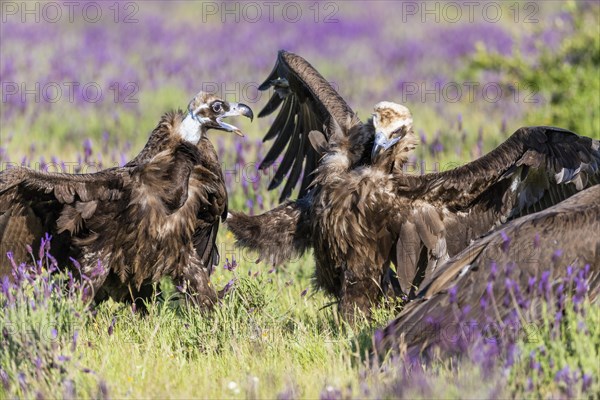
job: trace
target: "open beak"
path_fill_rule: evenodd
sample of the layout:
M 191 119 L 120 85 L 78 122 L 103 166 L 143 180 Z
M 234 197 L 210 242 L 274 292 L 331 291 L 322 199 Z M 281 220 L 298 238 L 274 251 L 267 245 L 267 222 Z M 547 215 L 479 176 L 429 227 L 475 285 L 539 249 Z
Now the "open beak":
M 403 136 L 401 136 L 388 140 L 385 135 L 381 132 L 376 132 L 374 143 L 371 156 L 371 161 L 374 162 L 375 160 L 382 151 L 386 151 L 401 140 Z
M 239 136 L 244 136 L 240 130 L 240 129 L 230 124 L 223 122 L 222 118 L 233 116 L 244 116 L 249 118 L 253 121 L 253 113 L 249 106 L 239 103 L 230 103 L 230 110 L 225 113 L 216 120 L 220 128 L 224 130 L 229 132 L 233 132 Z

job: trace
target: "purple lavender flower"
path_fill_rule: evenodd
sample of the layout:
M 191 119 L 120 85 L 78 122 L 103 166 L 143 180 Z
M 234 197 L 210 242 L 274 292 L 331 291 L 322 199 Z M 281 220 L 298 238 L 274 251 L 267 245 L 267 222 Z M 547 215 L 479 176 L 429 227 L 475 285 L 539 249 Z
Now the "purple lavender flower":
M 63 395 L 62 393 L 63 398 L 72 399 L 72 398 L 76 398 L 76 394 L 75 387 L 73 381 L 69 379 L 65 379 L 63 383 Z
M 569 383 L 571 379 L 569 366 L 568 365 L 559 370 L 555 375 L 555 381 L 558 383 L 563 382 L 568 384 Z
M 230 280 L 229 280 L 227 284 L 224 286 L 223 290 L 223 294 L 229 293 L 233 287 L 235 283 L 236 279 L 234 278 Z
M 105 271 L 105 269 L 100 259 L 97 260 L 97 265 L 92 271 L 90 278 L 94 278 L 103 275 Z
M 583 301 L 589 289 L 588 283 L 581 272 L 581 270 L 574 279 L 575 287 L 575 292 L 572 299 L 577 311 L 578 311 L 580 305 Z
M 419 130 L 419 134 L 420 140 L 422 145 L 426 145 L 427 143 L 427 138 L 424 131 L 421 129 Z
M 505 367 L 509 368 L 513 366 L 514 363 L 517 358 L 518 352 L 518 346 L 513 342 L 507 344 L 506 354 Z
M 476 157 L 481 157 L 481 156 L 483 153 L 483 130 L 480 126 L 478 133 L 477 145 L 476 150 Z
M 234 271 L 237 267 L 238 265 L 235 259 L 235 257 L 232 257 L 232 261 L 230 263 L 228 258 L 226 258 L 226 261 L 223 268 L 229 271 Z
M 563 317 L 563 311 L 559 311 L 555 313 L 555 319 L 554 317 L 555 325 L 558 326 L 559 326 L 561 321 L 562 321 Z
M 497 265 L 495 261 L 492 261 L 490 265 L 490 281 L 494 281 L 497 277 Z
M 588 391 L 588 390 L 591 386 L 593 382 L 593 378 L 592 375 L 585 373 L 582 376 L 582 392 L 584 393 Z
M 545 295 L 547 301 L 549 301 L 551 296 L 551 285 L 549 280 L 550 276 L 550 271 L 544 271 L 542 274 L 541 278 L 538 285 L 539 291 Z
M 508 253 L 509 248 L 511 241 L 511 240 L 505 232 L 506 231 L 501 231 L 501 236 L 503 241 L 502 244 L 502 250 L 504 253 Z
M 567 275 L 566 275 L 568 280 L 571 281 L 572 279 L 574 269 L 572 265 L 568 265 L 567 268 Z
M 116 322 L 116 316 L 113 316 L 112 320 L 107 330 L 109 336 L 112 336 Z
M 8 277 L 6 275 L 1 278 L 0 292 L 7 297 L 9 297 L 10 293 L 10 288 L 11 290 L 12 285 Z
M 4 388 L 7 392 L 10 388 L 10 379 L 8 373 L 1 368 L 0 369 L 0 381 L 1 381 Z
M 537 361 L 536 357 L 536 353 L 533 349 L 530 353 L 529 366 L 530 369 L 538 374 L 541 373 L 541 364 Z
M 435 136 L 434 140 L 429 146 L 429 148 L 431 155 L 435 157 L 444 151 L 444 147 L 441 141 L 441 135 L 440 131 L 438 131 Z
M 78 339 L 79 333 L 76 329 L 73 335 L 72 340 L 71 351 L 75 351 L 75 350 L 77 346 Z
M 100 380 L 98 384 L 98 392 L 96 396 L 96 398 L 103 400 L 105 399 L 109 399 L 109 394 L 108 387 L 105 381 L 104 380 Z
M 14 271 L 15 269 L 16 271 L 17 267 L 16 263 L 14 259 L 13 253 L 12 251 L 8 251 L 6 254 L 6 255 L 10 262 Z
M 449 300 L 451 304 L 455 304 L 457 301 L 457 286 L 455 285 L 449 289 Z
M 559 262 L 563 252 L 561 249 L 556 249 L 558 250 L 555 250 L 552 256 L 552 261 L 555 263 Z
M 248 208 L 250 216 L 254 214 L 253 208 L 254 210 L 254 203 L 252 199 L 247 199 L 246 202 L 246 207 Z
M 481 297 L 479 302 L 481 310 L 485 313 L 489 305 L 485 293 L 481 296 Z
M 492 298 L 493 294 L 493 281 L 492 283 L 491 281 L 487 283 L 486 288 L 486 293 L 489 298 Z
M 537 280 L 536 276 L 532 276 L 528 278 L 528 282 L 527 291 L 528 294 L 532 294 L 534 292 Z

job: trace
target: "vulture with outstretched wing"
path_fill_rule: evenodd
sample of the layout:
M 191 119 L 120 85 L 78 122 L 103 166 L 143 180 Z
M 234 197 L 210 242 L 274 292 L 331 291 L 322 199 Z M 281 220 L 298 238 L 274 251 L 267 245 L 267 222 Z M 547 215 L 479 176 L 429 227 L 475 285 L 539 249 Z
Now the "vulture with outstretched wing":
M 0 267 L 1 275 L 9 275 L 12 267 L 4 255 L 11 250 L 16 264 L 28 260 L 28 245 L 36 249 L 46 232 L 52 236 L 51 251 L 60 266 L 70 265 L 92 283 L 96 300 L 103 300 L 109 296 L 119 301 L 135 300 L 138 305 L 151 294 L 151 285 L 165 276 L 172 276 L 179 288 L 186 288 L 198 305 L 209 308 L 216 299 L 215 291 L 209 284 L 209 274 L 219 258 L 215 242 L 220 220 L 227 216 L 227 194 L 217 154 L 206 134 L 209 129 L 240 133 L 239 129 L 221 120 L 238 114 L 252 118 L 252 112 L 247 105 L 226 102 L 209 93 L 200 92 L 190 103 L 186 113 L 179 111 L 165 114 L 153 131 L 145 147 L 136 158 L 123 167 L 104 170 L 93 174 L 71 174 L 40 172 L 27 168 L 14 168 L 0 172 L 0 243 L 3 255 Z
M 450 354 L 460 351 L 459 335 L 464 334 L 466 340 L 475 340 L 477 332 L 484 337 L 497 333 L 489 330 L 505 326 L 506 330 L 528 322 L 523 316 L 534 319 L 541 310 L 540 302 L 548 296 L 553 287 L 556 295 L 549 298 L 558 301 L 559 285 L 563 292 L 574 291 L 583 297 L 587 286 L 589 295 L 593 300 L 600 291 L 600 185 L 595 185 L 545 210 L 519 218 L 504 225 L 485 237 L 476 241 L 435 271 L 428 280 L 424 281 L 416 298 L 407 304 L 398 318 L 376 334 L 375 344 L 380 355 L 396 346 L 406 347 L 410 354 L 417 355 L 437 344 Z
M 551 206 L 599 180 L 600 142 L 563 129 L 551 127 L 526 127 L 519 130 L 492 152 L 464 166 L 449 171 L 418 176 L 405 174 L 402 168 L 416 143 L 410 112 L 405 106 L 390 102 L 377 103 L 371 118 L 363 124 L 323 77 L 306 60 L 289 52 L 281 51 L 274 69 L 260 89 L 274 88 L 273 95 L 259 116 L 268 115 L 281 105 L 281 109 L 264 140 L 275 140 L 261 167 L 268 167 L 283 153 L 283 157 L 271 184 L 272 189 L 288 177 L 281 196 L 284 201 L 303 174 L 299 197 L 259 216 L 232 213 L 227 225 L 235 236 L 239 245 L 257 250 L 265 262 L 278 264 L 313 247 L 316 266 L 316 284 L 340 300 L 339 307 L 345 316 L 353 317 L 355 305 L 366 314 L 384 293 L 411 295 L 420 282 L 439 265 L 466 247 L 471 241 L 510 219 Z M 390 262 L 396 266 L 397 276 L 391 271 Z

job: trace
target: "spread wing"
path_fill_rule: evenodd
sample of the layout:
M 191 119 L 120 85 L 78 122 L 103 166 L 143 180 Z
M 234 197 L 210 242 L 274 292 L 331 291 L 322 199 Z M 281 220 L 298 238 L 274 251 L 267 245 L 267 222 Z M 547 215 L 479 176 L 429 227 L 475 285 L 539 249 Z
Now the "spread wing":
M 190 173 L 200 157 L 195 145 L 183 143 L 171 151 L 165 151 L 156 155 L 150 162 L 133 167 L 109 169 L 91 174 L 70 174 L 39 172 L 28 168 L 14 168 L 0 172 L 0 242 L 3 254 L 0 263 L 4 263 L 5 251 L 14 251 L 16 261 L 23 261 L 27 255 L 25 249 L 26 245 L 36 246 L 43 234 L 48 233 L 55 237 L 52 243 L 53 253 L 57 258 L 63 258 L 54 253 L 70 252 L 70 238 L 82 232 L 89 223 L 95 226 L 106 226 L 106 221 L 115 221 L 121 209 L 133 203 L 150 206 L 159 205 L 171 213 L 184 204 L 188 195 L 188 181 Z M 146 206 L 140 206 L 135 218 L 144 218 L 147 214 Z M 136 225 L 136 221 L 120 221 L 119 223 Z M 116 234 L 102 230 L 101 235 Z
M 408 304 L 398 318 L 383 330 L 379 345 L 387 348 L 402 335 L 408 348 L 416 348 L 419 352 L 443 338 L 446 327 L 461 322 L 455 318 L 464 312 L 463 321 L 476 322 L 481 330 L 490 322 L 503 323 L 517 310 L 524 315 L 534 306 L 534 302 L 544 297 L 540 287 L 541 275 L 551 270 L 551 275 L 545 278 L 550 285 L 564 283 L 563 279 L 568 277 L 568 266 L 584 269 L 588 265 L 587 279 L 589 279 L 590 295 L 594 298 L 600 289 L 600 239 L 597 234 L 600 230 L 600 185 L 596 185 L 548 209 L 514 220 L 473 244 L 439 268 L 423 285 L 416 298 Z M 570 274 L 572 279 L 577 272 Z M 564 284 L 568 288 L 572 284 Z
M 12 251 L 17 262 L 24 261 L 27 255 L 25 245 L 36 245 L 45 233 L 56 235 L 63 231 L 76 231 L 81 228 L 84 219 L 89 218 L 96 210 L 98 201 L 112 201 L 122 197 L 123 177 L 112 170 L 91 174 L 83 174 L 77 175 L 39 172 L 26 168 L 14 168 L 0 172 L 0 245 L 1 249 L 0 272 L 5 273 L 6 252 Z M 53 240 L 53 253 L 65 250 Z M 66 206 L 68 211 L 60 218 Z
M 0 193 L 3 203 L 20 200 L 29 202 L 54 200 L 64 204 L 72 203 L 76 199 L 83 201 L 88 201 L 94 199 L 109 199 L 118 195 L 118 191 L 122 186 L 122 181 L 116 173 L 117 169 L 112 169 L 90 174 L 72 174 L 40 172 L 24 167 L 6 169 L 0 173 Z
M 396 189 L 396 201 L 404 204 L 408 201 L 413 202 L 409 212 L 404 214 L 404 220 L 395 219 L 395 230 L 400 234 L 395 259 L 402 288 L 405 292 L 451 256 L 465 248 L 470 241 L 485 234 L 497 225 L 520 216 L 545 209 L 600 181 L 600 144 L 598 140 L 580 136 L 564 129 L 540 126 L 521 128 L 496 149 L 481 158 L 463 166 L 446 172 L 416 176 L 396 174 L 393 179 Z
M 273 165 L 283 153 L 283 158 L 269 186 L 270 190 L 278 187 L 288 174 L 280 199 L 282 201 L 289 196 L 303 174 L 299 197 L 305 194 L 313 178 L 312 173 L 317 166 L 322 152 L 327 150 L 335 135 L 348 135 L 351 129 L 361 125 L 353 111 L 333 88 L 306 60 L 292 53 L 281 50 L 274 68 L 259 90 L 273 90 L 273 95 L 258 116 L 263 117 L 269 115 L 281 106 L 280 110 L 263 140 L 264 141 L 274 140 L 273 144 L 261 164 L 259 168 L 264 169 Z

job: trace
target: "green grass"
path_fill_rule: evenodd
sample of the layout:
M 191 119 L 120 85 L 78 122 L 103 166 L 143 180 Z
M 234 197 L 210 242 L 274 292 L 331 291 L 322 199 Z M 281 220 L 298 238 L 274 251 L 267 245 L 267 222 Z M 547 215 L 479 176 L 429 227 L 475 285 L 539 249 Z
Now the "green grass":
M 109 301 L 89 312 L 85 301 L 75 291 L 69 296 L 55 294 L 44 304 L 39 300 L 34 308 L 26 299 L 33 298 L 45 287 L 39 278 L 19 291 L 13 307 L 5 308 L 0 319 L 0 327 L 4 334 L 3 349 L 0 358 L 0 368 L 7 373 L 11 382 L 10 389 L 0 386 L 0 398 L 41 396 L 52 397 L 111 398 L 272 398 L 285 393 L 294 398 L 317 398 L 329 389 L 331 394 L 355 397 L 452 398 L 514 396 L 555 397 L 567 393 L 564 384 L 555 382 L 555 374 L 567 364 L 598 376 L 597 356 L 600 343 L 600 306 L 585 303 L 583 313 L 568 313 L 557 335 L 551 311 L 538 327 L 534 340 L 522 340 L 516 362 L 508 369 L 496 368 L 492 376 L 484 374 L 479 366 L 466 359 L 459 362 L 455 359 L 423 365 L 424 371 L 405 376 L 400 362 L 388 359 L 380 366 L 373 365 L 367 356 L 374 328 L 383 324 L 394 315 L 390 307 L 377 309 L 373 323 L 360 322 L 354 327 L 343 324 L 333 307 L 326 307 L 330 300 L 310 290 L 304 298 L 300 292 L 310 284 L 305 270 L 310 268 L 310 261 L 305 259 L 281 271 L 248 275 L 250 268 L 257 272 L 256 266 L 244 262 L 235 272 L 219 271 L 216 277 L 237 279 L 235 288 L 212 314 L 202 314 L 187 306 L 167 281 L 163 282 L 164 300 L 150 302 L 148 316 L 133 313 L 130 307 Z M 546 349 L 541 361 L 544 374 L 533 375 L 529 366 L 529 353 Z M 528 379 L 532 375 L 535 392 L 527 391 Z M 574 393 L 581 395 L 581 383 L 573 386 Z M 26 383 L 23 387 L 18 386 L 19 372 Z M 36 367 L 36 356 L 42 357 L 41 367 Z M 77 345 L 73 347 L 73 334 L 77 332 Z M 584 321 L 587 330 L 582 330 L 580 321 Z

